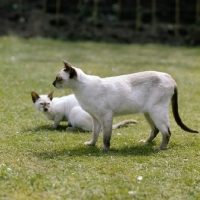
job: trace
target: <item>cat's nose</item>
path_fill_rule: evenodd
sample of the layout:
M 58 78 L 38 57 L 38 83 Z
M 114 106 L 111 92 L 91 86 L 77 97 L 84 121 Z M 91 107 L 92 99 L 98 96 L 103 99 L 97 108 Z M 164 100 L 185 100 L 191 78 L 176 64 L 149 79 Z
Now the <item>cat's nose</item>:
M 44 108 L 44 111 L 47 112 L 49 110 L 46 108 Z
M 54 85 L 55 88 L 56 86 L 56 80 L 54 80 L 52 84 Z

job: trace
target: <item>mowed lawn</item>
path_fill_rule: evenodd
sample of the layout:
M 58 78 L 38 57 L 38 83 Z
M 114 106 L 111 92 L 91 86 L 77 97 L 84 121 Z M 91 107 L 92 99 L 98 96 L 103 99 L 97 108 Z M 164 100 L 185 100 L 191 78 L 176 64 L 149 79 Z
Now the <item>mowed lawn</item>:
M 179 90 L 179 112 L 184 123 L 193 129 L 200 130 L 200 47 L 176 47 L 152 44 L 141 45 L 133 44 L 115 44 L 87 42 L 72 42 L 39 38 L 35 39 L 22 39 L 15 37 L 0 37 L 0 172 L 0 200 L 27 200 L 32 199 L 53 200 L 68 199 L 77 200 L 116 199 L 121 200 L 134 199 L 141 200 L 146 199 L 195 200 L 200 199 L 200 134 L 188 133 L 182 130 L 175 122 L 171 112 L 171 105 L 169 111 L 172 136 L 167 151 L 156 151 L 161 141 L 160 133 L 151 144 L 140 144 L 140 140 L 148 136 L 150 129 L 142 114 L 123 116 L 114 118 L 115 123 L 125 119 L 136 119 L 138 124 L 132 124 L 113 131 L 111 142 L 111 152 L 100 152 L 102 138 L 101 134 L 95 147 L 84 146 L 84 142 L 90 140 L 92 133 L 70 132 L 65 131 L 67 123 L 62 123 L 58 130 L 54 131 L 48 128 L 51 122 L 35 109 L 30 93 L 34 91 L 40 94 L 46 94 L 54 90 L 54 96 L 60 96 L 71 94 L 71 90 L 58 90 L 53 87 L 52 83 L 58 71 L 63 68 L 62 59 L 69 61 L 72 65 L 82 69 L 85 73 L 105 77 L 133 73 L 146 70 L 153 70 L 167 72 L 176 80 Z M 92 96 L 92 92 L 86 95 Z

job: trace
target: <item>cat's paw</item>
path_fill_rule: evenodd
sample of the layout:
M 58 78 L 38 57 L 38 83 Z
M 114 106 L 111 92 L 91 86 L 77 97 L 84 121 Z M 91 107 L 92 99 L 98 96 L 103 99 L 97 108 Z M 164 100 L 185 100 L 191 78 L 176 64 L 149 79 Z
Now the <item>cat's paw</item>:
M 95 146 L 95 142 L 94 144 L 92 141 L 88 141 L 84 143 L 85 145 L 90 146 Z
M 146 143 L 147 141 L 143 139 L 144 140 L 140 140 L 139 143 Z
M 167 150 L 167 146 L 163 146 L 161 145 L 158 149 L 159 151 L 163 150 Z
M 110 148 L 108 147 L 103 147 L 100 149 L 102 152 L 106 152 L 110 150 Z
M 54 123 L 53 123 L 50 125 L 50 129 L 54 130 L 58 127 L 57 126 L 56 127 Z

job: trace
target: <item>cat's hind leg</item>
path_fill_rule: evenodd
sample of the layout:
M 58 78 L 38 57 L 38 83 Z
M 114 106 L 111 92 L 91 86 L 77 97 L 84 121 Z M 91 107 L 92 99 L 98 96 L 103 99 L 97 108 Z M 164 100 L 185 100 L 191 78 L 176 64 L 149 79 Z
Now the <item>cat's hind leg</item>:
M 150 113 L 150 115 L 156 126 L 161 133 L 162 135 L 162 141 L 159 148 L 160 150 L 164 150 L 166 149 L 170 139 L 171 135 L 170 128 L 169 129 L 169 125 L 168 108 L 164 109 L 163 106 L 162 107 L 154 109 L 153 113 Z
M 151 117 L 150 117 L 149 113 L 144 113 L 144 116 L 146 120 L 149 124 L 151 128 L 151 132 L 149 136 L 144 140 L 141 140 L 139 141 L 145 143 L 150 142 L 156 137 L 159 132 L 159 131 Z

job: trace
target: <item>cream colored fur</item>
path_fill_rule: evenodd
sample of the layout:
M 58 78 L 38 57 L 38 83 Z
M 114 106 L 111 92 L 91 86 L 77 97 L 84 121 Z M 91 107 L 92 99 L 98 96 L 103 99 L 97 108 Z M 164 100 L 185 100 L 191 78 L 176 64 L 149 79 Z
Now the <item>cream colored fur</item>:
M 146 142 L 150 142 L 155 138 L 159 131 L 162 133 L 162 142 L 159 149 L 166 149 L 168 143 L 171 135 L 169 127 L 168 107 L 171 100 L 172 100 L 172 106 L 175 119 L 179 126 L 183 129 L 189 132 L 198 132 L 191 129 L 182 123 L 178 113 L 177 92 L 177 87 L 176 83 L 169 74 L 153 71 L 147 71 L 131 74 L 113 77 L 103 78 L 86 74 L 80 69 L 74 67 L 68 62 L 64 61 L 65 66 L 57 75 L 53 85 L 59 89 L 70 88 L 73 92 L 78 100 L 82 108 L 92 116 L 94 125 L 93 128 L 91 141 L 84 143 L 87 145 L 95 145 L 99 136 L 100 129 L 102 128 L 103 134 L 103 141 L 102 150 L 109 150 L 112 128 L 113 117 L 119 115 L 125 115 L 135 113 L 143 113 L 151 128 L 151 132 L 148 138 L 141 141 Z
M 92 118 L 87 112 L 82 109 L 77 100 L 73 94 L 67 96 L 61 97 L 53 97 L 53 92 L 52 92 L 47 95 L 39 95 L 35 92 L 31 92 L 31 96 L 34 104 L 37 109 L 38 110 L 44 114 L 47 119 L 55 121 L 51 124 L 51 128 L 56 129 L 61 121 L 67 121 L 70 126 L 72 126 L 73 127 L 68 127 L 67 130 L 74 131 L 78 130 L 83 131 L 92 131 L 93 123 Z M 131 123 L 136 123 L 136 121 L 134 120 L 126 120 L 113 125 L 113 129 L 116 129 L 126 124 Z

